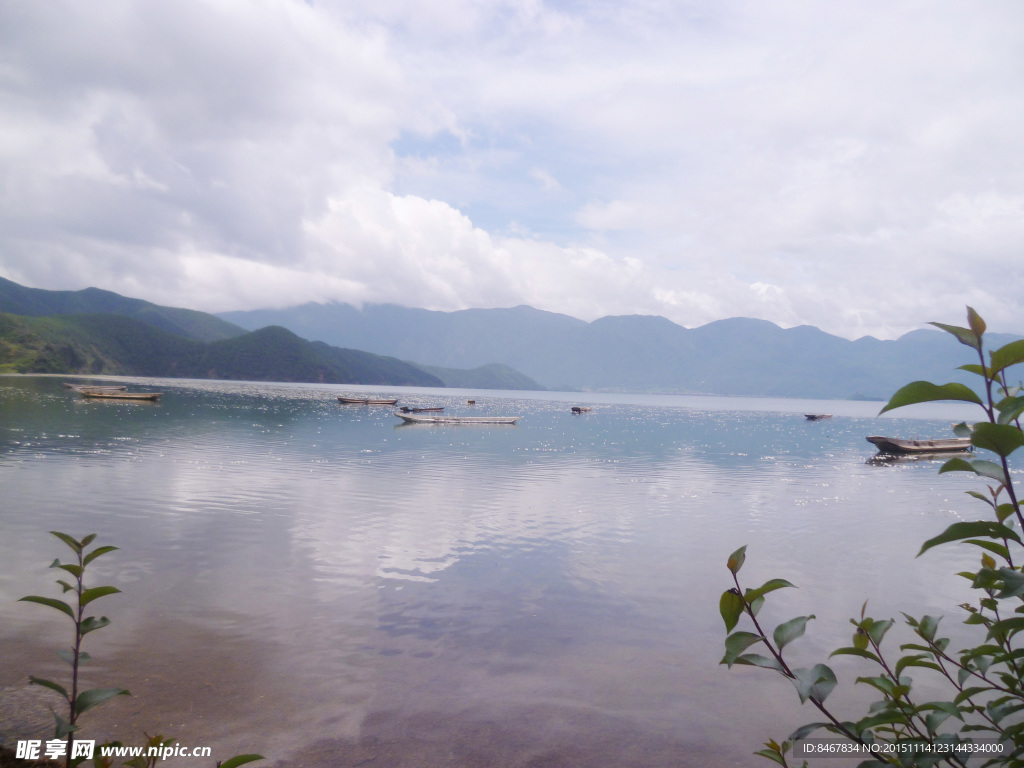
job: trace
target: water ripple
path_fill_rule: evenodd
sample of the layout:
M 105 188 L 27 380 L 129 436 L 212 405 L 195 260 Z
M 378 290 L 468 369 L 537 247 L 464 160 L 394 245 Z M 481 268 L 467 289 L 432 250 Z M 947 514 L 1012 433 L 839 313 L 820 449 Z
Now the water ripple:
M 188 678 L 221 638 L 230 648 L 241 643 L 257 662 L 244 668 L 244 682 L 281 696 L 281 680 L 300 680 L 310 695 L 288 700 L 289 728 L 341 723 L 354 734 L 374 702 L 430 709 L 457 690 L 460 706 L 564 703 L 609 712 L 652 728 L 673 712 L 725 744 L 739 712 L 715 675 L 722 637 L 716 597 L 727 582 L 723 559 L 736 547 L 747 543 L 750 578 L 784 576 L 802 587 L 779 600 L 795 613 L 828 612 L 840 628 L 868 596 L 879 595 L 883 611 L 964 588 L 919 561 L 901 561 L 908 541 L 919 541 L 964 513 L 959 492 L 971 486 L 966 478 L 941 478 L 930 465 L 871 467 L 864 436 L 880 430 L 872 419 L 856 414 L 809 426 L 798 412 L 692 407 L 693 398 L 651 397 L 647 403 L 595 401 L 592 413 L 575 417 L 556 395 L 478 395 L 474 412 L 522 415 L 519 426 L 504 429 L 400 428 L 388 409 L 338 406 L 338 388 L 210 382 L 158 382 L 166 397 L 156 408 L 87 406 L 62 390 L 57 379 L 20 378 L 0 387 L 0 470 L 3 480 L 0 598 L 33 592 L 39 564 L 54 557 L 47 530 L 96 531 L 123 549 L 107 562 L 122 587 L 117 619 L 131 637 L 173 637 L 176 668 L 168 683 L 184 707 L 193 700 Z M 452 412 L 470 412 L 465 395 L 416 389 L 405 394 L 413 404 L 441 403 Z M 237 666 L 201 670 L 220 686 L 242 686 Z M 892 432 L 948 429 L 948 422 L 891 420 Z M 202 630 L 200 643 L 167 626 L 170 609 Z M 249 698 L 242 696 L 209 718 L 248 717 Z M 32 619 L 22 612 L 0 621 L 0 633 L 22 631 Z M 915 577 L 889 580 L 892 567 Z

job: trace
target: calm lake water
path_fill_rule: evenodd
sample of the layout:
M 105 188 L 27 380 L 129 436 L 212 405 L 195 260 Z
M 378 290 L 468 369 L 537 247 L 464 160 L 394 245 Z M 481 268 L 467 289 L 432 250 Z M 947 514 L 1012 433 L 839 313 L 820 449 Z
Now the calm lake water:
M 902 610 L 947 614 L 947 630 L 957 631 L 956 605 L 967 597 L 955 558 L 975 556 L 952 547 L 914 559 L 919 543 L 955 521 L 985 514 L 964 492 L 978 485 L 960 473 L 938 477 L 936 461 L 874 465 L 865 435 L 947 436 L 951 422 L 978 414 L 941 405 L 877 419 L 880 404 L 731 398 L 425 390 L 162 380 L 132 381 L 165 392 L 160 404 L 84 402 L 53 377 L 0 377 L 0 686 L 20 685 L 28 675 L 63 675 L 51 649 L 63 645 L 68 626 L 41 606 L 15 602 L 25 593 L 59 595 L 47 566 L 64 548 L 46 531 L 93 532 L 121 549 L 95 562 L 93 583 L 112 583 L 124 591 L 95 604 L 114 624 L 88 637 L 90 685 L 123 685 L 134 692 L 84 716 L 85 733 L 137 742 L 143 730 L 171 735 L 184 746 L 210 745 L 219 760 L 239 751 L 257 751 L 288 766 L 764 766 L 751 752 L 815 717 L 786 682 L 762 670 L 719 667 L 724 633 L 717 600 L 731 582 L 724 560 L 738 546 L 749 543 L 744 585 L 783 576 L 801 587 L 776 593 L 763 614 L 770 624 L 814 612 L 807 636 L 789 647 L 797 665 L 817 663 L 850 637 L 849 619 L 869 599 L 869 614 L 890 618 Z M 340 406 L 336 395 L 359 390 L 399 397 L 404 405 L 444 405 L 448 412 L 522 416 L 518 426 L 401 426 L 388 407 Z M 853 659 L 835 659 L 841 681 L 866 673 Z M 837 706 L 852 717 L 860 693 L 836 692 Z M 833 412 L 831 420 L 807 422 L 804 412 Z M 588 414 L 571 415 L 575 404 L 592 406 Z

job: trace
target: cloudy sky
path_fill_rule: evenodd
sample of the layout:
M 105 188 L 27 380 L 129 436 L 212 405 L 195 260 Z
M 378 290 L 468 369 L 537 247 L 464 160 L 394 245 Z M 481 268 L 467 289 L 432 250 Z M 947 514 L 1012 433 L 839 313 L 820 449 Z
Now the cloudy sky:
M 41 289 L 77 289 L 95 286 L 164 304 L 214 311 L 287 306 L 306 302 L 395 303 L 441 310 L 525 304 L 590 320 L 609 314 L 658 314 L 690 327 L 731 316 L 761 317 L 787 327 L 807 322 L 842 336 L 891 338 L 930 320 L 959 322 L 969 302 L 998 330 L 1024 332 L 1024 4 L 1013 2 L 771 0 L 179 0 L 172 2 L 61 0 L 0 2 L 0 276 Z

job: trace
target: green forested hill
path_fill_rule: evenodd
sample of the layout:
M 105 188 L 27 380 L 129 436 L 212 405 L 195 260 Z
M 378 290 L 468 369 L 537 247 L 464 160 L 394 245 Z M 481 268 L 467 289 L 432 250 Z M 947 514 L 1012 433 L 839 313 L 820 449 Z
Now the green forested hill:
M 25 287 L 0 277 L 0 312 L 14 315 L 31 317 L 90 314 L 114 314 L 130 317 L 167 332 L 200 341 L 214 341 L 242 335 L 247 330 L 213 315 L 193 310 L 161 306 L 142 300 L 125 297 L 109 291 L 93 288 L 76 291 L 55 291 Z
M 335 348 L 321 342 L 309 342 L 282 328 L 272 327 L 215 342 L 201 342 L 159 329 L 131 317 L 114 314 L 63 315 L 28 317 L 0 313 L 0 372 L 95 374 L 275 381 L 407 385 L 435 387 L 444 386 L 438 378 L 406 362 L 355 350 Z
M 165 307 L 94 288 L 75 291 L 57 291 L 29 288 L 0 277 L 0 372 L 73 373 L 160 376 L 250 380 L 490 388 L 495 389 L 540 389 L 540 385 L 506 366 L 482 366 L 470 371 L 440 368 L 437 372 L 395 358 L 308 340 L 270 322 L 251 332 L 215 316 L 193 310 Z

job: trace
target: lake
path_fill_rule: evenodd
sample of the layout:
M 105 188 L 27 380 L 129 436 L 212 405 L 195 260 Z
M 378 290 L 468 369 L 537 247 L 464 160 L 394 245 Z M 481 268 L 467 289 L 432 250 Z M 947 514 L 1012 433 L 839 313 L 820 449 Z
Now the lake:
M 62 377 L 0 377 L 0 687 L 67 673 L 51 650 L 67 644 L 70 624 L 45 607 L 15 601 L 24 594 L 60 595 L 48 563 L 68 551 L 47 531 L 59 530 L 121 547 L 90 565 L 93 584 L 113 584 L 124 591 L 94 604 L 114 624 L 87 637 L 89 685 L 128 687 L 133 692 L 83 716 L 84 735 L 138 742 L 143 731 L 171 735 L 184 746 L 212 745 L 216 759 L 255 750 L 284 766 L 701 766 L 768 765 L 750 753 L 816 717 L 785 681 L 763 670 L 719 667 L 724 631 L 717 600 L 731 584 L 725 558 L 748 543 L 744 586 L 783 576 L 800 588 L 773 593 L 763 614 L 770 624 L 813 612 L 807 635 L 786 650 L 799 666 L 816 664 L 848 639 L 863 603 L 879 619 L 907 612 L 948 614 L 944 628 L 955 633 L 967 589 L 953 571 L 973 565 L 972 549 L 951 547 L 914 558 L 921 542 L 957 520 L 983 518 L 985 510 L 963 493 L 979 485 L 961 472 L 938 477 L 934 460 L 875 465 L 866 435 L 948 436 L 951 422 L 978 415 L 950 405 L 921 406 L 876 418 L 880 403 L 655 395 L 494 392 L 169 380 L 131 380 L 131 386 L 165 392 L 160 403 L 86 402 L 62 386 Z M 342 406 L 336 395 L 356 391 L 400 397 L 400 405 L 443 405 L 448 413 L 521 415 L 517 426 L 402 426 L 387 407 Z M 837 707 L 850 717 L 868 693 L 836 690 Z M 868 672 L 849 657 L 832 660 L 842 682 Z M 803 413 L 834 413 L 833 419 L 809 423 Z M 570 405 L 589 405 L 591 412 L 573 416 Z M 208 764 L 184 758 L 164 765 Z

